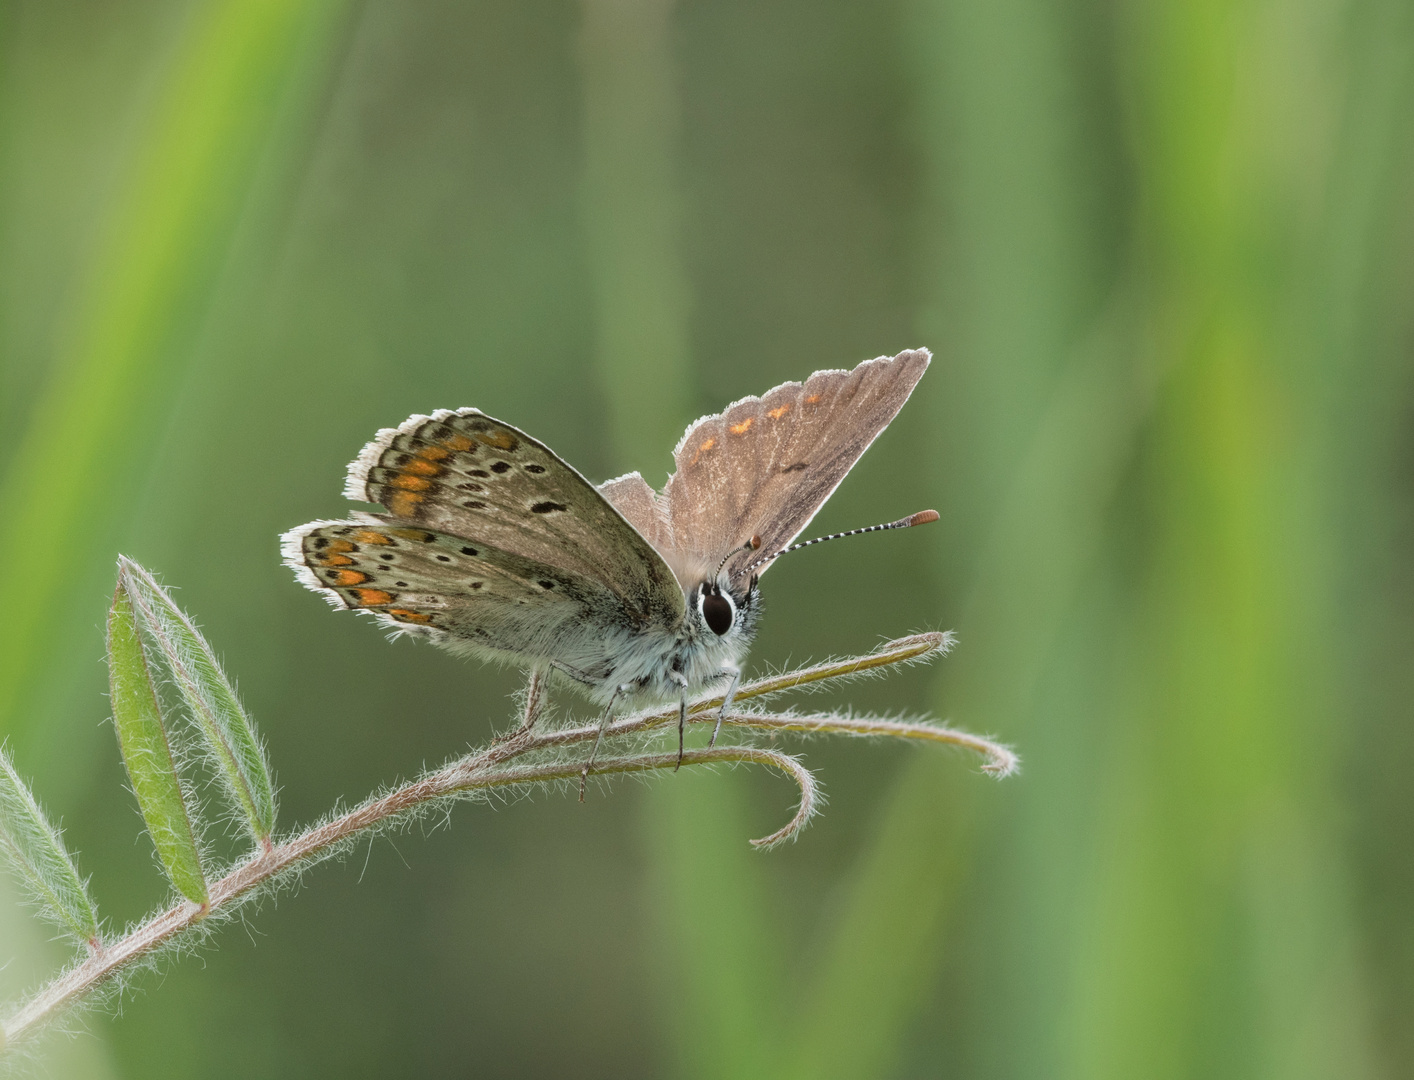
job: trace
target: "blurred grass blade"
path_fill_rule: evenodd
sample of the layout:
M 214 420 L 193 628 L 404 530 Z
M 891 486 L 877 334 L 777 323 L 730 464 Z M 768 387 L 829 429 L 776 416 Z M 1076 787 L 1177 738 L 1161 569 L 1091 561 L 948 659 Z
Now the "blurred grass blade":
M 108 619 L 108 653 L 111 705 L 123 759 L 156 851 L 175 887 L 191 901 L 205 905 L 209 899 L 192 823 L 163 719 L 157 692 L 134 617 L 133 606 L 124 583 L 120 579 Z
M 608 406 L 615 472 L 637 467 L 655 487 L 663 483 L 667 454 L 692 416 L 685 391 L 691 366 L 691 283 L 679 250 L 682 198 L 674 167 L 680 118 L 671 37 L 674 0 L 583 0 L 580 48 L 584 118 L 583 216 L 595 303 L 595 364 Z
M 901 1032 L 917 1013 L 943 954 L 944 936 L 967 862 L 972 857 L 975 804 L 959 787 L 954 763 L 940 757 L 919 763 L 893 791 L 880 823 L 846 885 L 846 893 L 822 937 L 820 956 L 811 958 L 815 970 L 802 991 L 793 1029 L 785 1031 L 783 1067 L 775 1074 L 785 1080 L 819 1080 L 892 1076 L 901 1041 Z M 945 821 L 954 835 L 947 844 L 920 844 L 916 820 Z
M 16 772 L 5 749 L 0 746 L 0 850 L 46 916 L 64 927 L 82 941 L 96 945 L 99 938 L 95 911 L 84 884 L 63 844 L 60 833 L 46 818 L 30 790 Z
M 683 258 L 679 222 L 683 196 L 676 169 L 680 104 L 672 45 L 674 0 L 583 0 L 580 50 L 583 78 L 585 161 L 583 207 L 596 311 L 596 371 L 607 403 L 617 471 L 636 466 L 661 485 L 668 451 L 693 415 L 689 395 L 691 281 Z M 747 846 L 746 778 L 734 775 L 677 778 L 671 792 L 658 790 L 645 805 L 660 911 L 674 913 L 658 925 L 661 943 L 676 959 L 666 994 L 681 1007 L 670 1008 L 679 1076 L 724 1078 L 761 1075 L 773 963 L 762 870 Z
M 190 354 L 189 342 L 199 324 L 288 85 L 306 62 L 309 45 L 344 5 L 338 0 L 211 0 L 191 5 L 169 69 L 154 88 L 152 110 L 139 127 L 116 193 L 64 317 L 52 375 L 0 480 L 0 499 L 10 509 L 0 531 L 0 544 L 27 569 L 13 581 L 9 598 L 29 616 L 0 624 L 0 729 L 26 734 L 24 703 L 43 679 L 62 619 L 93 579 L 74 568 L 97 567 L 140 463 L 161 427 L 153 421 Z
M 267 762 L 248 716 L 205 639 L 149 573 L 127 557 L 119 557 L 120 580 L 144 636 L 159 649 L 170 676 L 180 692 L 216 766 L 216 771 L 232 802 L 239 808 L 256 842 L 267 845 L 275 822 L 273 787 Z

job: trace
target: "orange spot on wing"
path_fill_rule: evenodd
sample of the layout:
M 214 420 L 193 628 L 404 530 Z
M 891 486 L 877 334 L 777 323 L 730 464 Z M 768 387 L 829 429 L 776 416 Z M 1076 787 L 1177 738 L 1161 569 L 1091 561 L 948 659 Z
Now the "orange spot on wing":
M 416 451 L 416 456 L 430 462 L 436 462 L 441 461 L 450 456 L 451 451 L 439 445 L 429 445 L 423 447 Z
M 429 624 L 432 618 L 430 614 L 405 609 L 389 608 L 387 614 L 400 621 L 422 624 Z
M 493 431 L 481 434 L 477 437 L 485 444 L 504 451 L 514 451 L 518 446 L 518 440 L 507 431 Z
M 333 567 L 353 565 L 354 560 L 345 555 L 339 554 L 316 556 L 316 561 L 326 567 Z
M 453 433 L 443 440 L 443 445 L 447 447 L 452 451 L 460 452 L 464 452 L 470 449 L 474 446 L 474 441 L 470 438 L 462 434 L 457 433 Z
M 438 476 L 443 472 L 443 468 L 433 462 L 417 458 L 413 458 L 401 467 L 403 473 L 419 476 Z
M 695 465 L 702 454 L 711 450 L 716 444 L 715 438 L 708 438 L 699 446 L 690 464 Z
M 386 605 L 393 602 L 393 595 L 383 590 L 373 589 L 354 589 L 353 594 L 359 605 L 369 607 Z
M 741 435 L 746 433 L 754 423 L 754 417 L 749 417 L 740 423 L 729 427 L 730 432 L 735 435 Z
M 432 485 L 431 481 L 423 478 L 406 474 L 398 474 L 389 480 L 389 485 L 404 491 L 424 491 L 429 489 Z
M 387 503 L 388 508 L 393 515 L 401 517 L 411 517 L 417 513 L 419 505 L 422 501 L 422 496 L 407 491 L 397 491 L 392 494 Z
M 768 411 L 767 414 L 771 419 L 778 419 L 789 411 L 791 406 L 788 404 L 784 404 L 776 408 Z
M 337 573 L 337 576 L 332 579 L 335 584 L 341 586 L 350 586 L 360 584 L 368 580 L 368 575 L 356 570 L 342 570 Z
M 394 529 L 389 531 L 395 536 L 405 539 L 421 542 L 429 542 L 434 538 L 432 534 L 423 530 L 413 529 Z
M 805 402 L 808 404 L 812 404 L 816 403 L 821 399 L 821 395 L 818 394 L 814 394 L 806 397 Z
M 340 553 L 353 551 L 357 550 L 355 544 L 345 539 L 333 539 L 328 544 L 324 550 L 330 553 Z
M 387 536 L 381 533 L 370 530 L 359 530 L 353 534 L 359 543 L 379 545 L 389 545 L 394 542 Z

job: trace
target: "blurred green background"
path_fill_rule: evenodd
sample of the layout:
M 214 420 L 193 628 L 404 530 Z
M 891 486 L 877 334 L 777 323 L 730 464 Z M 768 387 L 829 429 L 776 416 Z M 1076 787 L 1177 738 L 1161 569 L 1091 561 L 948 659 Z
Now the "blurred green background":
M 472 404 L 534 432 L 596 480 L 637 467 L 658 484 L 687 421 L 778 382 L 922 344 L 938 357 L 913 400 L 816 521 L 820 532 L 938 507 L 942 526 L 802 553 L 771 573 L 753 668 L 854 651 L 919 628 L 955 628 L 962 647 L 941 666 L 850 689 L 856 707 L 933 713 L 1018 746 L 1026 772 L 998 785 L 958 755 L 838 740 L 805 746 L 832 799 L 824 817 L 790 849 L 761 856 L 745 843 L 783 820 L 794 795 L 778 778 L 740 772 L 682 774 L 590 796 L 460 808 L 448 824 L 377 842 L 220 933 L 216 947 L 141 979 L 119 1017 L 91 1016 L 85 1037 L 46 1045 L 39 1071 L 62 1077 L 593 1077 L 1390 1078 L 1414 1074 L 1414 387 L 1410 383 L 1414 272 L 1414 10 L 1400 0 L 127 0 L 6 0 L 0 4 L 0 522 L 0 729 L 66 834 L 113 929 L 164 899 L 107 723 L 101 625 L 119 550 L 155 569 L 208 631 L 268 739 L 287 829 L 481 741 L 508 722 L 515 679 L 379 633 L 297 587 L 276 556 L 279 531 L 344 511 L 342 468 L 374 431 L 415 411 Z M 64 955 L 6 887 L 0 905 L 0 984 L 11 998 L 54 971 Z

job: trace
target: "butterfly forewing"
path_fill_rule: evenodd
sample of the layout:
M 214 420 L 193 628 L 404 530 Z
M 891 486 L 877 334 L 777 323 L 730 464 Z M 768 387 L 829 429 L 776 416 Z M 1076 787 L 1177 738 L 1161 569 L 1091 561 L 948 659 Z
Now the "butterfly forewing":
M 683 593 L 669 569 L 650 544 L 577 472 L 544 445 L 517 429 L 471 408 L 412 417 L 397 429 L 383 429 L 350 466 L 346 495 L 384 505 L 393 519 L 449 534 L 591 581 L 598 581 L 618 596 L 636 619 L 672 626 L 680 619 L 684 606 Z
M 738 551 L 726 564 L 732 576 L 753 561 L 785 548 L 802 531 L 862 454 L 899 411 L 927 367 L 931 355 L 925 350 L 913 350 L 865 362 L 850 371 L 818 371 L 803 383 L 784 383 L 760 398 L 750 397 L 734 403 L 723 413 L 701 419 L 689 428 L 675 451 L 676 470 L 662 493 L 678 550 L 706 563 L 714 563 L 759 536 L 758 552 Z

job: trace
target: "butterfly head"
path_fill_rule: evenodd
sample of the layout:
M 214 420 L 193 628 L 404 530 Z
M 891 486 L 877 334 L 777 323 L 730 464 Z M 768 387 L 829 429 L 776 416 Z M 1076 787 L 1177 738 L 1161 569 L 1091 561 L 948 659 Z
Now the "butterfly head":
M 753 611 L 758 575 L 751 573 L 743 588 L 741 581 L 723 573 L 732 556 L 744 551 L 749 552 L 761 548 L 760 536 L 753 536 L 747 543 L 730 551 L 721 559 L 712 575 L 701 582 L 693 592 L 692 601 L 701 624 L 719 638 L 726 637 L 735 627 L 740 632 L 750 633 L 750 627 L 743 625 L 744 617 Z
M 707 638 L 719 639 L 748 637 L 753 633 L 756 616 L 757 577 L 753 573 L 746 582 L 731 582 L 726 575 L 720 574 L 704 580 L 692 591 L 689 602 L 701 630 Z
M 703 621 L 710 630 L 719 637 L 726 635 L 736 621 L 736 606 L 731 597 L 729 590 L 724 590 L 715 582 L 702 584 L 698 591 L 698 611 Z

